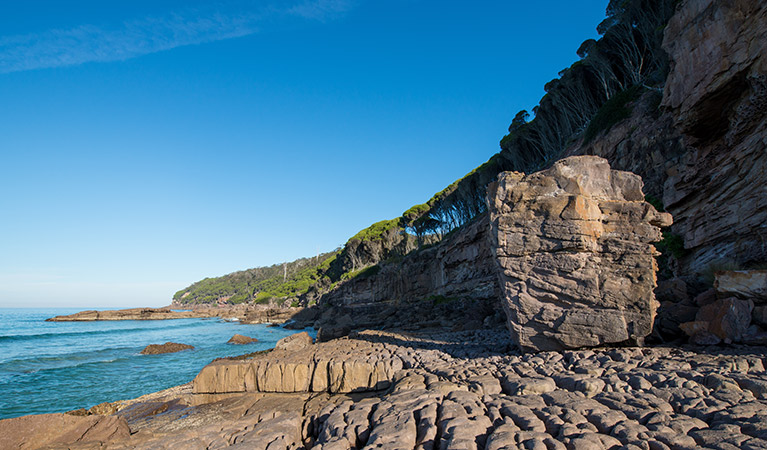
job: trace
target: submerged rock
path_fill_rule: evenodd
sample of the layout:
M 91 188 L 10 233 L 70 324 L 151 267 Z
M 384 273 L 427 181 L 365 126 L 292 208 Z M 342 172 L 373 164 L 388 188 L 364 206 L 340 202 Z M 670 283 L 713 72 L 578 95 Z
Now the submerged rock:
M 144 348 L 140 353 L 145 355 L 152 354 L 157 354 L 172 353 L 181 351 L 189 349 L 194 349 L 194 346 L 179 343 L 167 342 L 164 344 L 151 344 Z
M 641 178 L 634 174 L 610 169 L 607 160 L 591 155 L 562 159 L 547 170 L 528 175 L 517 172 L 504 172 L 488 189 L 492 244 L 496 252 L 503 302 L 513 339 L 526 351 L 547 351 L 623 343 L 640 343 L 651 332 L 657 306 L 653 291 L 656 284 L 655 250 L 650 243 L 661 240 L 660 226 L 670 226 L 672 220 L 670 214 L 657 212 L 653 206 L 644 201 Z

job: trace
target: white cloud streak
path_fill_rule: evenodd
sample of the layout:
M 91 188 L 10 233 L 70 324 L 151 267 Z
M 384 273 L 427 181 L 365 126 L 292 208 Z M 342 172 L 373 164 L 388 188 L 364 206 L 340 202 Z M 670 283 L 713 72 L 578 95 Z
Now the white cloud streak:
M 326 21 L 348 10 L 352 4 L 346 0 L 309 0 L 296 4 L 282 1 L 279 7 L 264 7 L 257 11 L 249 10 L 223 13 L 219 11 L 210 12 L 190 11 L 171 13 L 163 16 L 149 17 L 124 22 L 114 27 L 83 25 L 67 29 L 55 29 L 37 33 L 0 37 L 0 73 L 6 73 L 76 65 L 88 62 L 100 62 L 119 61 L 184 46 L 211 42 L 245 36 L 258 32 L 262 23 L 283 18 L 298 18 L 307 20 Z

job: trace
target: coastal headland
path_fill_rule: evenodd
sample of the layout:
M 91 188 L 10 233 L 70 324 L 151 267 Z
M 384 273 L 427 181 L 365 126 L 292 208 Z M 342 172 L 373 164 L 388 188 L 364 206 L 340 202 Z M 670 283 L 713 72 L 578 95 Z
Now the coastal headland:
M 182 311 L 143 308 L 108 312 L 89 311 L 51 320 L 145 320 L 199 317 L 219 317 L 316 327 L 317 341 L 301 334 L 278 343 L 273 350 L 211 361 L 190 383 L 134 399 L 98 405 L 71 413 L 19 417 L 0 421 L 0 448 L 155 449 L 232 449 L 605 450 L 767 449 L 767 248 L 763 226 L 767 218 L 767 34 L 767 6 L 764 2 L 699 0 L 642 2 L 632 0 L 612 9 L 601 39 L 584 42 L 578 50 L 584 57 L 548 86 L 532 121 L 523 110 L 513 120 L 499 154 L 423 204 L 412 207 L 399 218 L 370 225 L 334 253 L 202 280 L 175 294 L 173 308 L 184 309 L 187 304 L 222 302 L 238 306 Z

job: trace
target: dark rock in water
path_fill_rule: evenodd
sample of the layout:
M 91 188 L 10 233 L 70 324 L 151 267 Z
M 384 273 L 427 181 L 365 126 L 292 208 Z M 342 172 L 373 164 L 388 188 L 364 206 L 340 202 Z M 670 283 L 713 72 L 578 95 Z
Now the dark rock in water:
M 284 350 L 291 352 L 302 350 L 311 346 L 314 342 L 307 332 L 301 332 L 286 337 L 279 340 L 275 345 L 275 349 Z
M 672 220 L 669 214 L 659 212 L 644 200 L 641 177 L 632 173 L 612 170 L 605 159 L 592 156 L 579 156 L 560 160 L 547 170 L 528 175 L 517 172 L 503 172 L 488 189 L 492 244 L 497 255 L 503 302 L 513 339 L 526 351 L 548 351 L 624 343 L 640 343 L 651 333 L 657 305 L 654 295 L 656 264 L 652 243 L 661 240 L 660 226 L 670 226 Z
M 238 345 L 254 343 L 258 342 L 258 339 L 238 334 L 236 334 L 226 342 L 229 344 L 238 344 Z
M 194 346 L 179 343 L 167 342 L 164 344 L 150 344 L 139 353 L 147 355 L 152 354 L 157 354 L 172 353 L 181 351 L 189 349 L 194 349 Z

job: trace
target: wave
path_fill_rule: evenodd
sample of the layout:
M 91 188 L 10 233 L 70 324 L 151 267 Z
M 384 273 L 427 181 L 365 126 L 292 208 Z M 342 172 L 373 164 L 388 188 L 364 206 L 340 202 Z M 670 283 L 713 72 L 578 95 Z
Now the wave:
M 185 324 L 180 324 L 162 327 L 151 327 L 115 329 L 78 331 L 66 332 L 53 332 L 24 335 L 6 335 L 0 336 L 0 343 L 5 342 L 26 341 L 30 340 L 45 339 L 67 337 L 73 337 L 101 335 L 123 334 L 146 331 L 157 331 L 171 329 L 201 326 L 206 324 L 199 322 L 193 322 Z
M 0 363 L 0 373 L 4 372 L 23 373 L 31 373 L 48 369 L 57 369 L 75 367 L 85 364 L 115 361 L 121 359 L 129 359 L 125 356 L 132 355 L 136 352 L 134 347 L 115 347 L 90 351 L 76 352 L 53 356 L 36 357 L 26 358 L 20 358 Z

